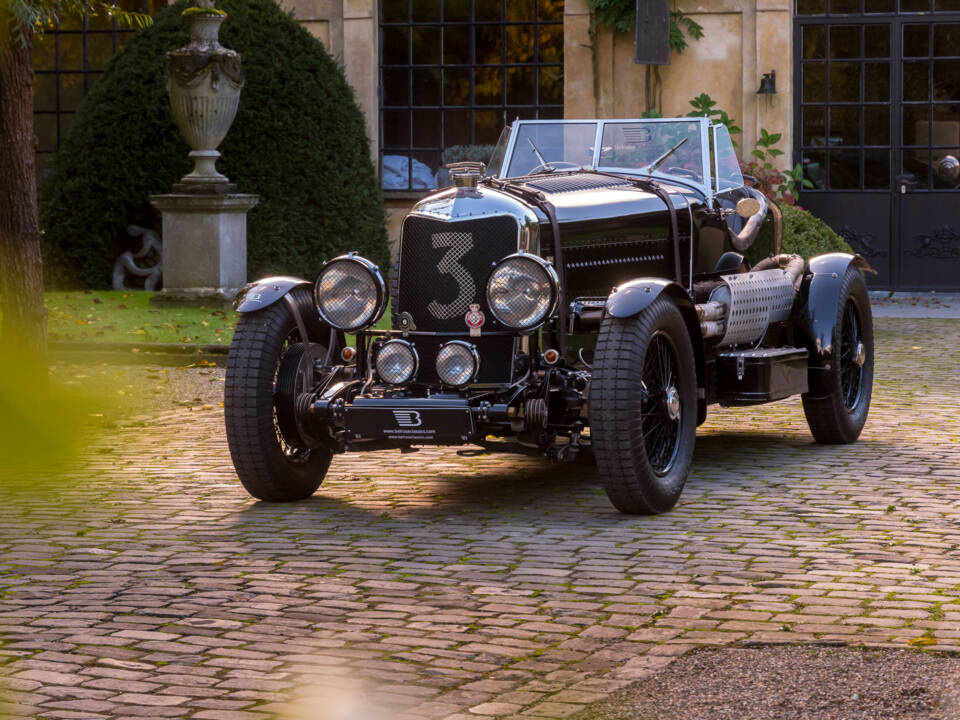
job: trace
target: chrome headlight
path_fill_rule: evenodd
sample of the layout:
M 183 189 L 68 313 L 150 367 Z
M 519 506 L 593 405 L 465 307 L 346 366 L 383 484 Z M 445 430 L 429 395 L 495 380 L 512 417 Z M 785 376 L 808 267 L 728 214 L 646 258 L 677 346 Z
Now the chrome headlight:
M 317 277 L 314 288 L 315 303 L 323 320 L 334 328 L 345 331 L 355 331 L 372 325 L 380 318 L 386 308 L 386 287 L 377 265 L 352 253 L 333 259 L 324 265 Z
M 470 343 L 460 340 L 454 340 L 442 345 L 436 357 L 436 368 L 438 376 L 444 384 L 455 387 L 463 386 L 475 380 L 479 369 L 480 360 L 476 348 Z
M 398 385 L 408 382 L 414 378 L 417 372 L 419 364 L 419 357 L 413 345 L 405 340 L 396 339 L 388 341 L 382 345 L 377 353 L 375 364 L 377 374 L 381 380 L 389 384 Z
M 553 267 L 537 256 L 519 253 L 505 258 L 498 263 L 491 273 L 487 282 L 486 292 L 489 309 L 496 319 L 507 327 L 522 330 L 532 329 L 546 320 L 555 311 L 558 299 L 558 279 Z

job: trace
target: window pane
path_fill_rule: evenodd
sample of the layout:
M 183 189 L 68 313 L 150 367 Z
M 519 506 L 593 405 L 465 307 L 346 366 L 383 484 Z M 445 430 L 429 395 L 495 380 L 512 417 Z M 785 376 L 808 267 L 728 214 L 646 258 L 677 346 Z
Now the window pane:
M 869 25 L 865 27 L 865 48 L 864 57 L 885 58 L 890 57 L 890 27 L 887 25 Z
M 842 62 L 830 63 L 830 102 L 860 101 L 860 63 Z
M 507 69 L 507 103 L 513 105 L 536 105 L 535 82 L 535 70 L 531 67 L 516 67 Z
M 916 184 L 914 188 L 921 189 L 927 189 L 930 185 L 929 179 L 930 169 L 930 152 L 926 149 L 919 150 L 905 150 L 902 154 L 902 173 L 912 173 L 915 177 Z
M 382 0 L 382 19 L 384 23 L 399 22 L 408 22 L 408 0 Z
M 92 70 L 104 70 L 108 64 L 113 54 L 113 38 L 112 34 L 99 33 L 88 35 L 88 67 Z
M 806 146 L 824 146 L 826 143 L 826 110 L 822 107 L 807 107 L 803 109 L 803 125 L 802 144 Z
M 459 145 L 471 144 L 471 131 L 472 120 L 470 111 L 448 111 L 444 111 L 443 118 L 444 122 L 443 133 L 443 146 L 448 147 Z
M 439 26 L 422 26 L 412 28 L 413 38 L 413 64 L 439 64 L 441 60 L 441 36 Z
M 933 99 L 940 101 L 960 100 L 960 60 L 938 60 L 933 63 Z
M 385 68 L 383 71 L 383 104 L 388 106 L 393 105 L 405 105 L 409 104 L 409 71 L 402 68 Z
M 441 20 L 440 9 L 440 0 L 412 0 L 412 18 L 413 22 L 437 22 Z
M 515 63 L 528 63 L 534 61 L 534 46 L 533 25 L 511 25 L 506 27 L 506 39 L 507 43 L 506 48 L 508 62 Z
M 904 145 L 926 145 L 929 137 L 928 111 L 929 105 L 909 105 L 902 108 L 902 141 Z
M 928 61 L 903 62 L 903 101 L 925 101 L 929 99 L 928 67 Z
M 475 19 L 478 21 L 497 21 L 502 20 L 502 9 L 501 0 L 475 0 Z
M 498 64 L 503 62 L 502 49 L 502 25 L 482 25 L 475 27 L 475 46 L 476 62 L 480 64 Z
M 864 99 L 869 102 L 884 102 L 889 101 L 890 95 L 890 67 L 888 63 L 865 63 L 865 76 Z
M 932 109 L 933 111 L 933 116 L 935 144 L 944 145 L 960 143 L 960 104 L 950 104 L 948 105 L 934 105 Z M 947 139 L 942 140 L 938 139 L 939 132 L 937 131 L 938 123 L 943 124 L 951 129 Z
M 470 26 L 452 26 L 448 25 L 443 28 L 443 63 L 447 65 L 454 64 L 467 64 L 471 63 L 470 54 Z
M 931 10 L 931 0 L 900 0 L 900 6 L 901 12 L 925 12 Z
M 888 107 L 873 106 L 864 108 L 864 145 L 886 145 L 890 144 L 890 112 Z
M 477 144 L 491 144 L 495 143 L 503 126 L 502 113 L 495 111 L 479 111 L 474 113 L 474 129 L 475 137 L 474 142 Z M 514 120 L 511 116 L 510 121 Z
M 855 146 L 860 145 L 860 107 L 832 107 L 830 111 L 830 145 Z
M 826 27 L 822 25 L 806 25 L 802 27 L 803 46 L 803 59 L 823 59 L 826 55 Z
M 956 56 L 960 55 L 960 24 L 953 24 L 941 23 L 934 25 L 934 55 L 939 56 Z
M 383 29 L 383 63 L 388 65 L 395 64 L 409 64 L 409 41 L 408 28 L 402 27 L 387 27 Z
M 503 102 L 503 73 L 501 68 L 479 68 L 474 71 L 475 95 L 474 102 L 478 105 L 486 105 L 499 104 Z
M 856 25 L 842 25 L 830 27 L 830 58 L 856 58 L 861 57 L 861 49 L 860 26 Z
M 470 105 L 470 83 L 471 71 L 467 68 L 445 68 L 443 71 L 443 79 L 444 85 L 443 92 L 445 105 L 455 106 Z
M 55 63 L 56 37 L 51 34 L 46 34 L 42 36 L 35 36 L 32 45 L 32 60 L 34 70 L 55 70 Z
M 409 190 L 409 157 L 401 151 L 384 150 L 381 165 L 381 186 L 388 190 Z
M 383 113 L 383 129 L 384 145 L 390 147 L 408 147 L 410 142 L 409 132 L 410 128 L 409 111 L 397 111 L 385 110 Z
M 803 85 L 802 90 L 802 98 L 804 102 L 823 102 L 826 98 L 826 63 L 804 63 L 802 66 Z
M 935 0 L 934 9 L 938 11 L 956 12 L 960 11 L 960 0 Z
M 563 17 L 563 0 L 538 0 L 539 17 L 541 21 L 562 21 Z
M 889 188 L 890 169 L 889 164 L 889 150 L 866 150 L 864 156 L 864 187 L 870 189 L 885 189 Z
M 826 9 L 826 0 L 797 0 L 797 11 L 798 15 L 805 15 L 824 14 Z
M 443 14 L 445 22 L 468 22 L 470 19 L 470 0 L 444 0 L 443 5 Z
M 804 177 L 812 182 L 817 190 L 821 190 L 826 188 L 826 174 L 825 151 L 808 151 L 803 152 L 802 162 Z
M 33 86 L 34 94 L 34 111 L 56 111 L 57 107 L 56 88 L 56 75 L 52 74 L 35 74 Z
M 929 33 L 927 25 L 908 25 L 903 27 L 903 53 L 905 57 L 924 57 L 929 56 L 929 45 L 928 41 Z
M 541 25 L 539 28 L 539 61 L 544 62 L 561 63 L 563 60 L 563 27 L 561 23 L 557 25 Z
M 418 69 L 413 71 L 413 105 L 441 105 L 441 73 L 440 69 L 432 68 L 430 69 Z
M 860 4 L 859 0 L 831 0 L 830 5 L 830 10 L 831 14 L 841 14 L 860 13 Z
M 82 34 L 62 34 L 58 36 L 59 48 L 59 69 L 64 70 L 75 70 L 79 71 L 83 69 L 83 57 Z
M 35 114 L 34 119 L 35 134 L 38 140 L 38 145 L 37 149 L 40 151 L 53 151 L 57 149 L 57 116 L 54 114 Z
M 441 166 L 441 153 L 438 151 L 418 151 L 413 154 L 411 166 L 412 174 L 411 189 L 429 189 L 437 187 L 437 173 Z
M 524 21 L 531 21 L 536 19 L 535 3 L 534 0 L 508 0 L 506 7 L 506 19 L 513 22 Z
M 860 187 L 860 150 L 852 150 L 832 151 L 829 154 L 830 171 L 829 184 L 831 189 L 856 189 Z
M 84 76 L 80 73 L 72 73 L 68 74 L 64 73 L 59 75 L 60 87 L 60 107 L 61 111 L 72 111 L 77 109 L 80 105 L 84 96 Z
M 896 11 L 895 0 L 865 0 L 865 12 L 870 13 L 891 13 Z
M 413 146 L 422 148 L 439 147 L 442 141 L 441 112 L 436 110 L 413 110 L 412 114 L 413 136 Z
M 540 68 L 539 77 L 539 105 L 561 105 L 563 102 L 563 71 L 561 66 L 552 67 L 552 66 Z

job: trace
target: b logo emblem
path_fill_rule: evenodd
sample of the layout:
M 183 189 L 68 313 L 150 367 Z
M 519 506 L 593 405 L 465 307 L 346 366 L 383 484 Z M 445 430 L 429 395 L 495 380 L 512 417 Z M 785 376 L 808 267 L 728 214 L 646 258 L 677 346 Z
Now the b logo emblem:
M 408 410 L 394 410 L 393 413 L 397 422 L 398 427 L 407 428 L 418 427 L 422 425 L 421 415 L 418 411 Z

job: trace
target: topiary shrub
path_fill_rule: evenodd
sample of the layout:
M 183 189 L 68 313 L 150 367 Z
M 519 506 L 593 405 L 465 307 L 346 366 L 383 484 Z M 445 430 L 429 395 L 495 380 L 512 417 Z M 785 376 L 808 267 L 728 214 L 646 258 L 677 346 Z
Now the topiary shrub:
M 218 6 L 229 14 L 220 34 L 223 45 L 242 53 L 246 82 L 235 123 L 219 150 L 224 154 L 217 167 L 245 192 L 260 194 L 260 204 L 250 212 L 248 223 L 248 270 L 250 277 L 284 273 L 311 276 L 324 259 L 352 248 L 385 267 L 388 260 L 383 202 L 370 153 L 364 120 L 341 68 L 314 38 L 271 0 L 221 0 Z M 42 192 L 41 217 L 45 233 L 45 261 L 50 285 L 100 287 L 109 285 L 112 263 L 125 247 L 120 237 L 130 222 L 159 228 L 159 215 L 148 203 L 149 194 L 165 193 L 193 166 L 186 156 L 189 150 L 172 120 L 164 84 L 165 53 L 188 42 L 180 15 L 187 4 L 182 0 L 164 10 L 117 55 L 81 105 Z
M 817 255 L 834 252 L 841 252 L 853 254 L 852 248 L 824 222 L 807 211 L 797 206 L 782 204 L 781 208 L 783 215 L 783 252 L 797 254 L 808 259 Z

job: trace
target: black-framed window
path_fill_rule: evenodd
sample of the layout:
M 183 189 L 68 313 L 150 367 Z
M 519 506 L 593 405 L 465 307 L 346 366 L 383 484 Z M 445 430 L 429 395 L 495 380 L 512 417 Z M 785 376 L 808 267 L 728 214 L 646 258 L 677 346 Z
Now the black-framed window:
M 825 15 L 832 15 L 837 16 L 867 14 L 887 14 L 898 13 L 902 14 L 938 12 L 955 12 L 960 11 L 960 0 L 796 0 L 796 11 L 798 16 Z
M 456 146 L 494 145 L 504 125 L 516 118 L 563 118 L 563 0 L 380 0 L 380 120 L 381 182 L 384 190 L 423 190 L 445 184 L 444 151 Z
M 32 49 L 34 76 L 34 122 L 37 139 L 37 172 L 40 183 L 45 178 L 50 161 L 66 136 L 75 112 L 96 80 L 105 69 L 113 55 L 128 42 L 135 32 L 134 28 L 120 24 L 103 14 L 89 17 L 66 16 L 55 27 L 34 38 Z M 121 0 L 120 7 L 125 10 L 153 15 L 167 4 L 167 0 Z

